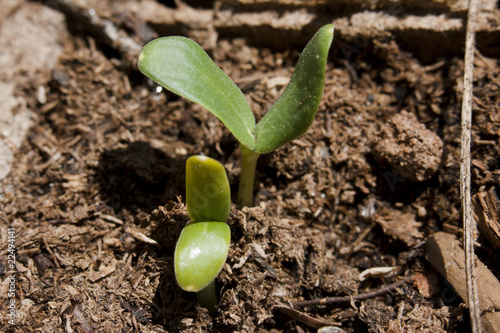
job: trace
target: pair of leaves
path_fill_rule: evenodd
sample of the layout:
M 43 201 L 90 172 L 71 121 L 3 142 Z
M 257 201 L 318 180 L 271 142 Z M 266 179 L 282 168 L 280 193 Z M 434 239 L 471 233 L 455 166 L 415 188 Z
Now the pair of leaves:
M 211 158 L 204 156 L 190 156 L 186 163 L 186 199 L 188 212 L 193 222 L 187 225 L 182 231 L 176 246 L 174 257 L 174 266 L 176 278 L 180 287 L 186 291 L 197 292 L 208 286 L 217 276 L 226 260 L 230 243 L 230 229 L 225 222 L 228 217 L 230 208 L 230 188 L 225 169 L 221 163 Z
M 270 152 L 305 133 L 312 123 L 320 101 L 324 85 L 325 67 L 328 53 L 333 37 L 333 25 L 329 24 L 320 29 L 306 46 L 299 60 L 289 83 L 280 97 L 256 126 L 254 116 L 241 91 L 211 59 L 201 47 L 192 40 L 182 37 L 166 37 L 153 40 L 143 48 L 138 62 L 139 69 L 147 76 L 167 89 L 206 108 L 223 122 L 241 144 L 260 154 Z

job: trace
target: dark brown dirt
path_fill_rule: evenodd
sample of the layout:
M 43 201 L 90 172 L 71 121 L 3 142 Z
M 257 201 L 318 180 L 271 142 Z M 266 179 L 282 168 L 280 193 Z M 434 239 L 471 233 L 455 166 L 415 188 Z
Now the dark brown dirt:
M 224 163 L 234 193 L 239 173 L 237 142 L 215 117 L 202 108 L 156 87 L 110 47 L 97 42 L 83 30 L 74 30 L 55 69 L 20 79 L 17 94 L 27 99 L 35 121 L 9 175 L 4 181 L 1 199 L 2 259 L 7 252 L 7 226 L 15 228 L 17 256 L 17 324 L 14 329 L 5 319 L 6 301 L 2 300 L 0 331 L 50 332 L 313 332 L 327 323 L 348 332 L 454 332 L 468 329 L 468 316 L 460 299 L 426 261 L 423 245 L 427 236 L 441 230 L 461 235 L 459 184 L 460 105 L 462 93 L 463 55 L 455 54 L 425 66 L 417 56 L 402 50 L 393 35 L 371 41 L 346 60 L 339 50 L 332 50 L 327 69 L 325 91 L 315 122 L 305 135 L 277 151 L 259 158 L 255 187 L 255 207 L 238 210 L 233 206 L 228 223 L 233 233 L 229 257 L 216 283 L 220 300 L 217 312 L 212 316 L 198 306 L 195 295 L 179 290 L 173 272 L 173 251 L 178 234 L 189 219 L 183 203 L 185 159 L 200 152 Z M 259 119 L 278 97 L 291 74 L 301 49 L 271 49 L 253 45 L 244 39 L 218 39 L 212 54 L 216 63 L 238 84 Z M 478 55 L 474 80 L 474 119 L 472 131 L 473 193 L 498 188 L 500 172 L 499 143 L 500 137 L 499 60 Z M 294 302 L 333 296 L 355 295 L 377 290 L 404 277 L 408 282 L 384 295 L 360 301 L 297 308 L 308 320 L 293 312 L 280 310 L 277 306 L 291 307 Z M 499 277 L 498 252 L 480 234 L 478 256 Z M 361 280 L 360 273 L 373 267 L 393 267 L 391 273 L 370 275 Z M 125 24 L 128 20 L 109 11 L 112 22 Z M 46 89 L 45 99 L 36 99 L 40 85 Z M 0 262 L 2 282 L 7 275 L 6 263 Z M 2 283 L 0 297 L 5 298 L 9 282 Z

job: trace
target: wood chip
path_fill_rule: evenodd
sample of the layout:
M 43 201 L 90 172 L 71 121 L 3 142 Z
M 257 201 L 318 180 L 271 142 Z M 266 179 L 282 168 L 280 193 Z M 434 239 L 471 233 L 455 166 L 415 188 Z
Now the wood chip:
M 90 277 L 89 276 L 89 280 L 93 283 L 102 279 L 112 274 L 116 269 L 116 265 L 114 264 L 111 265 L 104 268 L 99 270 L 99 271 Z
M 478 224 L 480 230 L 492 245 L 496 248 L 500 248 L 500 201 L 493 187 L 487 192 L 479 192 L 472 197 L 474 217 Z
M 99 213 L 97 215 L 104 220 L 115 224 L 122 225 L 125 223 L 120 219 L 116 217 L 110 215 Z
M 159 246 L 159 244 L 154 240 L 147 236 L 141 232 L 135 229 L 131 228 L 127 228 L 126 231 L 129 234 L 136 239 L 143 242 L 156 245 Z
M 434 267 L 452 286 L 457 293 L 463 300 L 467 300 L 467 289 L 465 275 L 465 255 L 460 243 L 453 235 L 441 232 L 438 232 L 428 238 L 427 245 L 427 251 L 426 258 Z M 500 333 L 500 303 L 500 283 L 489 269 L 480 261 L 476 257 L 476 272 L 482 327 L 485 332 Z
M 393 267 L 374 267 L 367 269 L 360 273 L 358 277 L 360 281 L 363 281 L 368 278 L 389 278 L 394 276 L 400 272 L 402 268 L 401 266 L 395 266 Z

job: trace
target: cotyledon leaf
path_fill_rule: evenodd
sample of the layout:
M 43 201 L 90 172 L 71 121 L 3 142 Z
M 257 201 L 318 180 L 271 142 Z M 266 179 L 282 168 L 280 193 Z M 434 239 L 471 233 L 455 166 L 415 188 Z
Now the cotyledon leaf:
M 194 222 L 207 221 L 214 221 L 225 222 L 229 215 L 230 207 L 230 188 L 229 183 L 224 166 L 216 160 L 206 156 L 196 155 L 188 158 L 186 162 L 186 204 L 189 215 Z
M 182 231 L 176 245 L 174 256 L 174 268 L 176 279 L 180 287 L 186 291 L 193 292 L 197 292 L 205 288 L 216 278 L 225 262 L 227 257 L 230 244 L 230 228 L 226 223 L 220 222 L 194 222 L 186 226 Z
M 255 131 L 256 142 L 255 151 L 261 154 L 271 152 L 305 133 L 311 125 L 316 114 L 321 98 L 324 86 L 325 68 L 329 49 L 332 42 L 334 29 L 333 25 L 329 24 L 320 28 L 303 50 L 289 83 L 280 97 L 256 126 Z
M 139 57 L 138 67 L 143 73 L 154 81 L 171 91 L 204 107 L 222 121 L 239 142 L 252 149 L 255 147 L 255 139 L 253 133 L 255 126 L 255 118 L 243 95 L 239 89 L 216 64 L 212 61 L 208 55 L 196 42 L 184 37 L 175 36 L 155 39 L 144 46 Z

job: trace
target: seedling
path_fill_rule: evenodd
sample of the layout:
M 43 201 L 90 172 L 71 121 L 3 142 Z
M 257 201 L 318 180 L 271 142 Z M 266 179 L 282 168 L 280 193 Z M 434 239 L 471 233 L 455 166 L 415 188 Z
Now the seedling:
M 214 159 L 204 156 L 190 156 L 186 163 L 186 204 L 189 215 L 192 221 L 182 231 L 176 246 L 174 256 L 174 267 L 176 279 L 180 287 L 185 291 L 196 292 L 199 303 L 210 311 L 214 312 L 217 301 L 214 281 L 225 263 L 228 253 L 230 242 L 230 229 L 225 222 L 229 215 L 230 205 L 230 191 L 228 179 L 223 165 Z
M 334 26 L 329 24 L 320 28 L 303 50 L 290 81 L 277 101 L 257 124 L 254 116 L 241 91 L 210 58 L 204 50 L 192 40 L 182 37 L 167 37 L 155 39 L 144 46 L 139 59 L 138 67 L 147 76 L 167 89 L 204 107 L 222 121 L 239 142 L 242 159 L 242 167 L 238 195 L 238 203 L 239 207 L 252 205 L 253 197 L 253 184 L 257 159 L 262 154 L 272 152 L 305 133 L 312 124 L 320 102 L 324 86 L 325 70 L 328 53 L 333 37 Z

